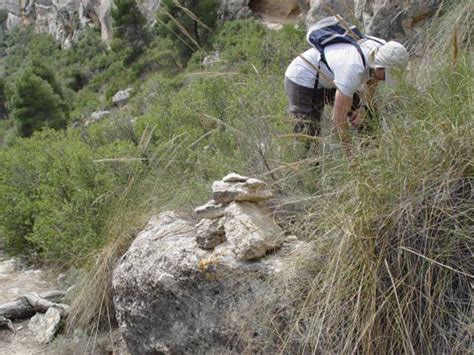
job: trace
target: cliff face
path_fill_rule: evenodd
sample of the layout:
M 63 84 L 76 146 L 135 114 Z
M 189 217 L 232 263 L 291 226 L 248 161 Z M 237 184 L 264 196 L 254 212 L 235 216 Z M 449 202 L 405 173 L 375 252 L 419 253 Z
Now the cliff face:
M 349 20 L 355 19 L 364 24 L 365 30 L 370 34 L 389 39 L 409 40 L 418 37 L 420 26 L 436 13 L 442 0 L 408 2 L 404 0 L 348 0 L 344 1 L 326 0 L 221 0 L 221 19 L 226 20 L 247 17 L 255 13 L 267 21 L 281 23 L 295 21 L 300 14 L 307 14 L 306 22 L 310 24 L 323 17 L 332 14 L 328 9 L 328 5 Z M 90 24 L 101 29 L 103 40 L 110 42 L 112 35 L 110 10 L 113 0 L 0 0 L 0 9 L 7 9 L 8 15 L 4 27 L 9 29 L 18 25 L 27 25 L 33 23 L 37 32 L 49 32 L 66 48 L 81 29 Z M 159 7 L 161 0 L 143 0 L 142 4 L 146 15 L 152 19 Z
M 0 0 L 0 9 L 5 9 L 8 13 L 6 24 L 6 28 L 10 29 L 16 26 L 21 25 L 25 26 L 33 23 L 37 32 L 46 32 L 52 34 L 64 47 L 68 46 L 70 42 L 85 26 L 92 25 L 101 30 L 104 41 L 109 42 L 112 38 L 110 10 L 113 0 Z M 159 8 L 160 0 L 146 0 L 141 3 L 145 9 L 145 14 L 154 13 Z
M 415 42 L 421 34 L 421 29 L 425 23 L 435 15 L 443 0 L 419 1 L 393 0 L 347 0 L 343 1 L 327 0 L 311 0 L 311 9 L 307 16 L 307 23 L 311 24 L 323 17 L 334 14 L 327 8 L 329 6 L 340 14 L 345 18 L 353 21 L 355 16 L 355 20 L 363 24 L 365 30 L 368 34 L 380 37 L 386 39 L 395 39 L 406 42 Z

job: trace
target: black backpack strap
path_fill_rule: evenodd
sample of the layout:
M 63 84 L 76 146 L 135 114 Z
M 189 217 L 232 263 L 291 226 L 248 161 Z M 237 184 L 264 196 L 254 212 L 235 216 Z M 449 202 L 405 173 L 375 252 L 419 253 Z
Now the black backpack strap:
M 319 84 L 320 73 L 321 67 L 320 61 L 318 64 L 318 68 L 315 80 L 314 90 L 315 92 L 318 88 Z
M 357 49 L 362 59 L 363 65 L 365 69 L 366 67 L 366 60 L 363 52 L 360 46 L 356 43 L 355 46 Z
M 321 52 L 320 53 L 320 62 L 324 63 L 330 72 L 333 73 L 333 72 L 328 63 L 327 62 L 324 52 L 325 51 Z

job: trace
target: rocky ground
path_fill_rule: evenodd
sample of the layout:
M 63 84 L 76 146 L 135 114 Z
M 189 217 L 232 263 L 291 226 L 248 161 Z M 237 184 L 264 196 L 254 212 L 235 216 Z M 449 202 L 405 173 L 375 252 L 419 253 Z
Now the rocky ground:
M 10 258 L 3 253 L 0 246 L 0 304 L 9 302 L 29 292 L 41 292 L 55 289 L 54 283 L 48 280 L 46 273 L 40 270 L 26 268 L 16 261 Z M 28 320 L 20 322 L 15 322 L 14 325 L 17 330 L 16 334 L 5 328 L 0 328 L 0 354 L 17 355 L 28 355 L 51 354 L 50 346 L 37 344 L 32 333 L 28 328 Z

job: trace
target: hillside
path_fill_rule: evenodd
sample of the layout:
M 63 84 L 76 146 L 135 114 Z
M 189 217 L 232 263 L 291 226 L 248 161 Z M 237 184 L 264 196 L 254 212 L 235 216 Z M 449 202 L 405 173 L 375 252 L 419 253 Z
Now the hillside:
M 306 50 L 306 26 L 331 11 L 324 2 L 234 1 L 170 1 L 137 3 L 131 0 L 90 3 L 80 1 L 55 4 L 54 9 L 34 0 L 29 11 L 1 2 L 0 73 L 0 235 L 5 251 L 34 265 L 48 267 L 66 274 L 75 287 L 66 302 L 71 305 L 61 337 L 66 345 L 79 331 L 84 339 L 77 352 L 94 353 L 97 340 L 114 344 L 118 325 L 132 353 L 140 353 L 149 344 L 157 353 L 197 353 L 205 351 L 303 353 L 467 353 L 472 350 L 473 202 L 472 5 L 471 1 L 435 1 L 427 5 L 406 5 L 406 1 L 338 1 L 334 9 L 369 33 L 403 42 L 410 51 L 410 66 L 393 89 L 382 85 L 375 97 L 378 113 L 351 136 L 355 159 L 348 161 L 330 118 L 332 107 L 326 108 L 320 139 L 294 133 L 283 84 L 285 70 L 294 57 Z M 192 212 L 209 200 L 209 193 L 223 177 L 247 197 L 265 186 L 259 209 L 247 204 L 242 218 L 236 200 L 223 201 L 223 226 L 203 221 Z M 286 236 L 261 247 L 258 251 L 242 251 L 247 235 L 235 232 L 237 219 Z M 163 319 L 165 337 L 154 321 L 133 326 L 130 319 Z M 218 278 L 220 301 L 208 301 Z M 237 240 L 234 250 L 223 244 L 224 239 Z M 149 297 L 147 302 L 132 299 L 133 294 Z M 195 239 L 206 247 L 196 249 Z M 203 236 L 202 223 L 209 223 Z

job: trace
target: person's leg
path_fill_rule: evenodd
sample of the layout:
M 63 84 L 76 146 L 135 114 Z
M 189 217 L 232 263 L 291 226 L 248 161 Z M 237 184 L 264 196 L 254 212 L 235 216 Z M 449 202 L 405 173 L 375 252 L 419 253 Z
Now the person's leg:
M 285 77 L 285 88 L 289 102 L 289 112 L 295 120 L 294 133 L 306 134 L 311 136 L 315 136 L 319 134 L 319 119 L 320 115 L 318 115 L 319 109 L 316 108 L 320 106 L 315 98 L 315 93 L 314 89 L 308 88 L 296 84 Z

